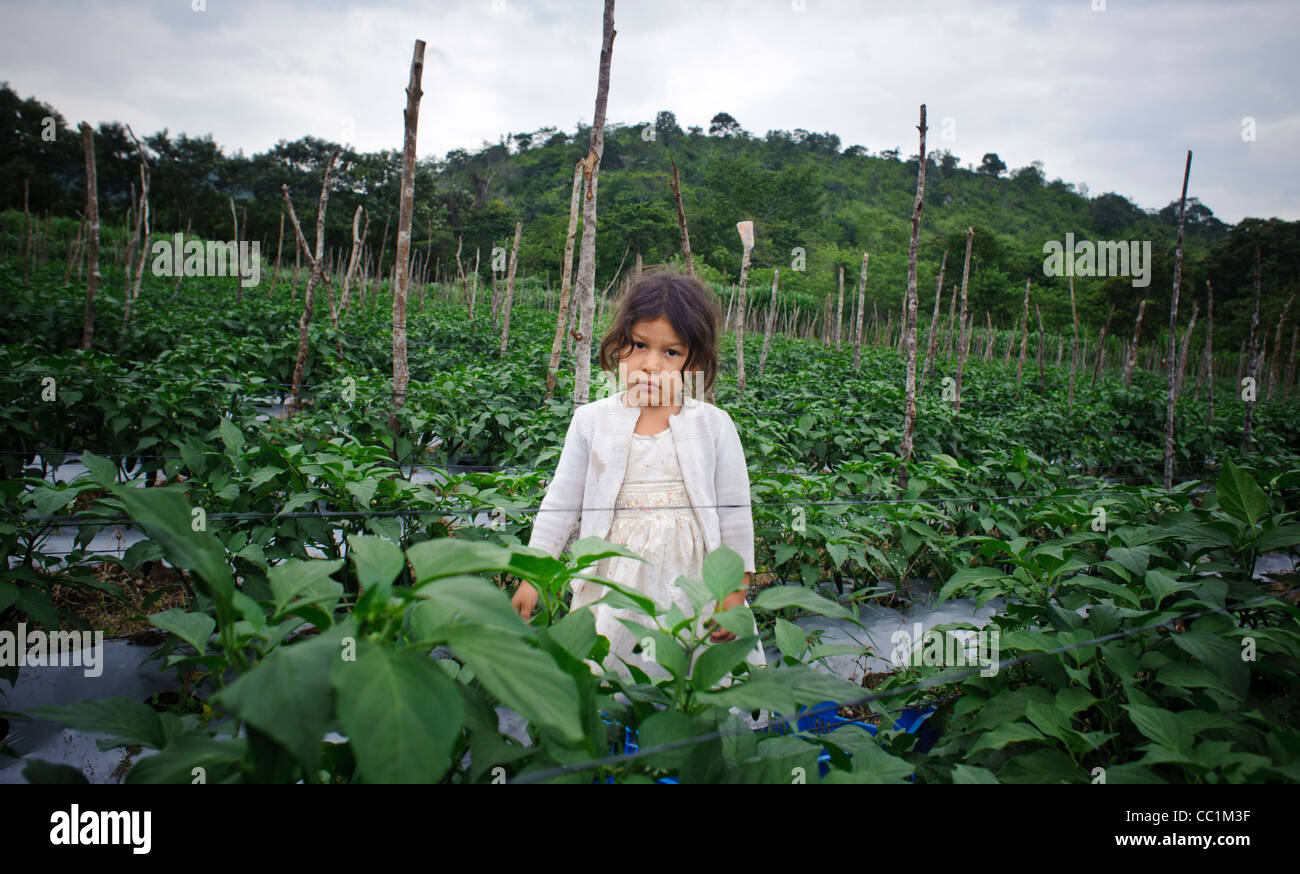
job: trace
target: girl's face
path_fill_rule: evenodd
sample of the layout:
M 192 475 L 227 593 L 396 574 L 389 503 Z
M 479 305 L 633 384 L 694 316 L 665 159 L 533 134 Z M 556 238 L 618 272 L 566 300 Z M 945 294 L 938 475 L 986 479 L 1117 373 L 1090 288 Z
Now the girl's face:
M 674 331 L 670 322 L 665 317 L 635 322 L 630 331 L 633 342 L 631 348 L 624 347 L 622 363 L 626 364 L 629 402 L 643 406 L 675 406 L 679 404 L 682 385 L 682 371 L 690 350 Z

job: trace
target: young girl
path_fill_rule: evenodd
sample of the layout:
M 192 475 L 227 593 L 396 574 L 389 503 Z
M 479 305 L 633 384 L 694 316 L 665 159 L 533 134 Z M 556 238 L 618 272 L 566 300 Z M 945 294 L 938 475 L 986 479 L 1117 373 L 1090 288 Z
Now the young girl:
M 682 392 L 689 381 L 708 393 L 718 368 L 717 333 L 722 314 L 711 289 L 692 277 L 658 269 L 646 273 L 629 288 L 600 347 L 600 367 L 623 374 L 627 390 L 578 407 L 570 424 L 556 473 L 537 514 L 529 544 L 559 558 L 581 509 L 581 537 L 593 536 L 624 545 L 646 560 L 612 556 L 597 563 L 593 572 L 641 592 L 665 609 L 675 603 L 689 617 L 695 609 L 675 580 L 680 576 L 701 580 L 704 556 L 724 544 L 743 557 L 746 589 L 754 571 L 753 526 L 746 461 L 736 428 L 727 412 Z M 630 679 L 622 658 L 652 676 L 669 676 L 647 653 L 634 653 L 638 637 L 619 621 L 620 616 L 645 625 L 648 620 L 633 610 L 595 604 L 596 632 L 611 641 L 604 668 Z M 573 583 L 572 612 L 593 604 L 610 590 L 589 580 Z M 735 635 L 712 622 L 711 604 L 696 619 L 696 631 L 716 643 L 735 639 Z M 539 597 L 535 588 L 522 581 L 511 602 L 524 619 L 530 618 Z M 744 604 L 744 590 L 726 597 L 718 611 Z M 746 659 L 753 666 L 766 665 L 760 642 Z

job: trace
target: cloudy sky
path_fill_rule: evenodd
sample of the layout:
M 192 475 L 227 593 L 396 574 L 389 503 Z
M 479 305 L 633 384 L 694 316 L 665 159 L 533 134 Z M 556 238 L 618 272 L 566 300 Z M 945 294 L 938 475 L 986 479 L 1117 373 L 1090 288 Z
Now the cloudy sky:
M 1087 184 L 1093 195 L 1116 190 L 1144 207 L 1160 208 L 1178 197 L 1186 149 L 1194 152 L 1189 191 L 1230 223 L 1248 216 L 1300 219 L 1300 105 L 1294 72 L 1300 5 L 1290 0 L 951 0 L 947 2 L 856 0 L 618 0 L 608 115 L 610 123 L 637 124 L 669 109 L 683 126 L 707 127 L 715 112 L 727 111 L 757 137 L 771 129 L 827 131 L 874 151 L 895 147 L 915 154 L 918 104 L 928 104 L 930 148 L 949 148 L 966 163 L 994 151 L 1013 169 L 1041 159 L 1047 177 Z M 477 148 L 508 133 L 591 124 L 601 35 L 602 0 L 405 0 L 353 3 L 336 0 L 183 0 L 0 2 L 0 77 L 20 94 L 49 102 L 70 121 L 126 121 L 138 132 L 211 134 L 226 151 L 252 153 L 309 134 L 367 149 L 401 148 L 404 93 L 415 38 L 428 42 L 419 135 L 420 156 Z

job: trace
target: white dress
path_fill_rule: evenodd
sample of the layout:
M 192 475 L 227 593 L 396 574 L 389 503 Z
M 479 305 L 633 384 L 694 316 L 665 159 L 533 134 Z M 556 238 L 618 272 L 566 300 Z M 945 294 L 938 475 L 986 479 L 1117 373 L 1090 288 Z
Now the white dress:
M 665 611 L 675 603 L 686 617 L 695 611 L 690 599 L 674 581 L 681 575 L 700 580 L 706 549 L 704 537 L 687 492 L 670 431 L 668 427 L 655 435 L 633 434 L 623 483 L 617 497 L 610 532 L 605 539 L 625 546 L 647 559 L 643 562 L 620 556 L 602 559 L 594 568 L 595 575 L 619 581 L 652 599 Z M 603 667 L 628 680 L 630 673 L 619 657 L 653 677 L 668 677 L 668 672 L 644 653 L 632 653 L 639 640 L 617 619 L 624 618 L 648 626 L 649 619 L 633 610 L 598 603 L 593 609 L 597 633 L 610 639 L 610 650 Z M 570 610 L 577 611 L 606 595 L 608 588 L 595 582 L 575 581 Z M 760 640 L 746 660 L 756 668 L 767 665 Z M 697 633 L 704 630 L 714 608 L 706 604 L 696 622 Z M 693 663 L 704 650 L 704 646 L 693 654 Z M 726 676 L 720 685 L 730 685 L 732 677 Z

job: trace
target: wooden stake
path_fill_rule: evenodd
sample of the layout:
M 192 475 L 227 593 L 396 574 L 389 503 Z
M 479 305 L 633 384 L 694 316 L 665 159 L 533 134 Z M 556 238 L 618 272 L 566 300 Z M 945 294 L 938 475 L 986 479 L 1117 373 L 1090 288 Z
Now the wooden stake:
M 511 314 L 512 310 L 515 279 L 516 274 L 519 244 L 522 228 L 522 222 L 516 221 L 514 240 L 508 265 L 503 313 L 500 349 L 498 357 L 504 359 L 508 340 Z
M 858 371 L 860 365 L 863 333 L 862 328 L 863 314 L 865 310 L 865 293 L 868 271 L 869 254 L 864 252 L 860 271 L 858 297 L 858 302 L 854 342 L 855 344 L 854 371 Z M 873 300 L 873 313 L 875 305 Z
M 954 415 L 960 412 L 962 392 L 964 366 L 969 348 L 968 326 L 972 318 L 968 309 L 967 290 L 973 240 L 973 227 L 968 227 L 966 247 L 961 286 L 961 302 L 958 362 L 955 385 Z
M 87 294 L 83 321 L 82 350 L 92 349 L 94 334 L 94 301 L 98 285 L 101 278 L 99 263 L 99 235 L 100 229 L 97 196 L 97 182 L 93 135 L 93 131 L 89 124 L 83 121 L 78 125 L 81 132 L 86 168 L 86 213 L 89 229 Z
M 415 40 L 408 85 L 406 89 L 407 105 L 404 114 L 404 140 L 397 240 L 396 260 L 392 293 L 393 305 L 393 406 L 389 423 L 395 435 L 398 429 L 397 410 L 405 405 L 410 375 L 408 366 L 406 313 L 409 278 L 408 273 L 413 207 L 416 148 L 424 56 L 426 42 Z
M 926 170 L 926 104 L 920 104 L 918 126 L 919 138 L 917 186 L 911 222 L 911 233 L 908 254 L 908 267 L 904 322 L 901 327 L 904 335 L 906 360 L 904 425 L 900 453 L 901 457 L 898 475 L 899 488 L 906 491 L 908 479 L 906 465 L 912 456 L 916 414 L 917 311 L 918 307 L 917 276 L 917 261 L 920 221 L 922 212 Z
M 1187 154 L 1182 190 L 1179 203 L 1179 220 L 1176 244 L 1173 285 L 1171 295 L 1171 307 L 1167 362 L 1166 423 L 1164 449 L 1164 489 L 1169 490 L 1172 486 L 1174 439 L 1174 414 L 1180 374 L 1175 364 L 1177 325 L 1177 314 L 1179 301 L 1184 230 L 1186 194 L 1190 172 L 1192 153 L 1190 149 Z
M 318 206 L 316 244 L 315 256 L 311 251 L 299 225 L 286 184 L 282 184 L 282 194 L 295 232 L 298 248 L 307 257 L 310 267 L 310 273 L 304 296 L 304 309 L 299 324 L 298 348 L 292 380 L 291 396 L 285 413 L 289 416 L 299 409 L 301 387 L 308 349 L 309 326 L 312 319 L 315 287 L 321 280 L 323 268 L 325 217 L 329 193 L 329 184 L 331 172 L 339 154 L 335 149 L 327 160 Z
M 577 287 L 579 310 L 579 332 L 575 348 L 575 383 L 573 400 L 575 405 L 588 403 L 590 388 L 590 356 L 595 305 L 594 293 L 595 271 L 595 247 L 597 216 L 597 193 L 600 161 L 604 148 L 604 131 L 609 88 L 613 41 L 616 34 L 614 27 L 614 0 L 605 0 L 602 27 L 602 46 L 599 63 L 598 86 L 588 154 L 583 160 L 582 170 L 584 179 L 583 226 L 578 270 Z
M 777 316 L 777 289 L 779 278 L 779 269 L 774 269 L 774 275 L 770 302 L 768 310 L 764 332 L 764 340 L 760 356 L 758 372 L 761 380 Z
M 919 391 L 923 393 L 925 383 L 931 371 L 935 356 L 937 339 L 936 327 L 940 312 L 941 296 L 944 272 L 946 265 L 946 252 L 945 250 L 936 284 L 936 290 L 934 307 L 928 333 L 926 357 L 921 377 Z
M 1123 382 L 1126 388 L 1130 386 L 1133 373 L 1138 359 L 1140 330 L 1147 302 L 1144 298 L 1141 302 L 1135 322 L 1134 334 L 1126 355 L 1123 373 Z
M 1249 392 L 1244 392 L 1245 407 L 1243 439 L 1243 451 L 1249 451 L 1253 418 L 1253 411 L 1259 387 L 1259 326 L 1261 287 L 1261 268 L 1260 247 L 1255 247 L 1255 265 L 1253 281 L 1253 309 L 1251 325 L 1249 371 L 1248 376 L 1252 378 L 1254 383 Z M 1242 380 L 1238 379 L 1238 387 L 1240 390 Z
M 678 220 L 681 239 L 681 247 L 684 257 L 688 275 L 695 277 L 687 224 L 680 189 L 680 181 L 678 169 L 675 160 L 670 159 L 673 174 L 670 186 L 673 193 Z

